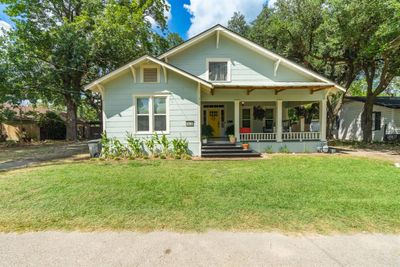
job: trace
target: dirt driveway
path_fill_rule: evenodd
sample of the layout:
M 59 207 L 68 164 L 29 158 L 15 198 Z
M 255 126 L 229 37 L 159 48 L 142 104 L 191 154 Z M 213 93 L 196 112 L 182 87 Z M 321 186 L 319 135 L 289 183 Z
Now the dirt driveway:
M 396 149 L 374 148 L 375 149 L 362 148 L 358 148 L 346 147 L 338 146 L 334 148 L 336 148 L 338 153 L 341 154 L 345 155 L 361 157 L 365 157 L 375 159 L 380 159 L 392 161 L 394 163 L 400 163 L 400 151 Z
M 13 147 L 0 147 L 0 171 L 2 171 L 30 166 L 55 160 L 70 158 L 88 158 L 89 154 L 88 149 L 87 142 L 70 142 L 54 141 L 52 142 L 40 143 L 28 145 L 21 145 Z

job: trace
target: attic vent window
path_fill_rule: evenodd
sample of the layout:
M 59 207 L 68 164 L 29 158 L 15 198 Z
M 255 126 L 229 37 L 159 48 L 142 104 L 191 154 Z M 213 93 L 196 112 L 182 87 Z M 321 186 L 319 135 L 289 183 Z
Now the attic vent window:
M 159 69 L 156 67 L 144 67 L 143 70 L 143 82 L 146 83 L 158 83 L 159 81 Z

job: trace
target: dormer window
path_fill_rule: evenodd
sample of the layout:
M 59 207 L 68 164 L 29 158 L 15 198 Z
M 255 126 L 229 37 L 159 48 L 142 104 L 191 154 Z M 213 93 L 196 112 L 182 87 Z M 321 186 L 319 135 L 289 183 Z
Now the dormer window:
M 155 65 L 145 65 L 141 67 L 142 73 L 142 82 L 145 83 L 159 83 L 160 81 L 159 75 L 160 76 L 159 66 Z
M 230 68 L 229 59 L 209 59 L 207 60 L 208 64 L 208 79 L 209 81 L 220 82 L 225 82 L 230 81 Z

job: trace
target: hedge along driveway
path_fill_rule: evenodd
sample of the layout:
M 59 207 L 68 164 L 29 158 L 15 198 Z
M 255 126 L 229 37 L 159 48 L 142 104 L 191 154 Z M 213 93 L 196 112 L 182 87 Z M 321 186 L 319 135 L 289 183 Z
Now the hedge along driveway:
M 0 173 L 0 231 L 22 231 L 55 229 L 70 230 L 128 230 L 143 231 L 162 230 L 185 231 L 203 231 L 208 229 L 229 230 L 275 230 L 293 232 L 356 232 L 361 231 L 400 232 L 400 172 L 390 162 L 338 156 L 298 156 L 286 155 L 273 157 L 267 160 L 235 161 L 206 161 L 144 160 L 117 162 L 91 161 L 80 163 L 41 167 L 19 171 Z

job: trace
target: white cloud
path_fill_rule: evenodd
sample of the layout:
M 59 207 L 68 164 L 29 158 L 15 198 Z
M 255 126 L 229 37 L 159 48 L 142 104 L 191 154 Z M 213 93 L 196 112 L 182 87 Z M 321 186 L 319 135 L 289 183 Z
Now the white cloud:
M 268 0 L 268 7 L 270 7 L 270 8 L 274 6 L 277 0 Z
M 0 20 L 0 36 L 3 35 L 3 31 L 9 31 L 11 29 L 11 25 L 4 21 Z
M 267 1 L 263 0 L 221 0 L 217 1 L 213 0 L 191 0 L 189 4 L 185 4 L 184 7 L 192 15 L 191 22 L 191 26 L 188 31 L 188 37 L 191 37 L 219 23 L 219 24 L 226 25 L 228 21 L 232 16 L 235 11 L 239 11 L 245 15 L 247 21 L 249 22 L 255 19 L 262 9 L 263 5 Z

